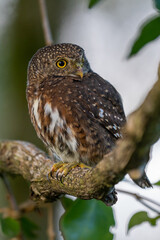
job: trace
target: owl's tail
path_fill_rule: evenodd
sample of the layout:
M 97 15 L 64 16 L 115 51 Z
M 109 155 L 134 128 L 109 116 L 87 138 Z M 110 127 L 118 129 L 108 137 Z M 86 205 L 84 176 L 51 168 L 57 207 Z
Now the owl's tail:
M 132 179 L 138 186 L 142 188 L 146 188 L 153 187 L 145 172 L 146 171 L 144 171 L 142 176 L 140 178 L 136 179 Z
M 136 178 L 135 177 L 135 172 L 132 172 L 135 170 L 131 171 L 130 170 L 129 175 L 134 182 L 140 187 L 143 188 L 147 188 L 152 187 L 152 185 L 147 176 L 144 170 L 143 173 L 140 177 Z

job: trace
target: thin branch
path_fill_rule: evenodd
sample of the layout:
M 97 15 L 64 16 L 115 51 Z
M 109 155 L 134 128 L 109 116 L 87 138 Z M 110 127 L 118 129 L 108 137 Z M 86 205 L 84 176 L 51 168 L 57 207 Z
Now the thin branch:
M 46 45 L 50 45 L 53 44 L 52 33 L 51 35 L 51 30 L 48 18 L 47 10 L 46 7 L 45 0 L 39 0 L 40 12 L 41 14 L 42 24 L 44 35 Z
M 49 204 L 47 208 L 48 222 L 48 226 L 47 230 L 48 238 L 50 240 L 55 240 L 55 234 L 53 228 L 54 225 L 53 220 L 53 205 L 51 204 Z
M 159 211 L 156 209 L 152 207 L 148 204 L 142 200 L 139 200 L 140 203 L 146 207 L 159 215 L 160 215 L 160 211 Z
M 126 194 L 131 196 L 138 200 L 139 202 L 151 210 L 159 214 L 160 214 L 160 211 L 159 211 L 156 209 L 152 207 L 148 204 L 145 202 L 143 201 L 146 201 L 159 207 L 160 207 L 160 203 L 157 202 L 151 199 L 144 196 L 142 196 L 138 194 L 128 191 L 119 189 L 116 189 L 117 191 L 118 192 Z
M 9 217 L 17 219 L 20 217 L 19 212 L 16 211 L 10 208 L 0 208 L 0 213 L 5 217 Z
M 9 196 L 9 200 L 12 208 L 13 209 L 18 212 L 19 210 L 17 203 L 15 198 L 11 187 L 7 177 L 5 173 L 2 173 L 1 175 L 5 186 L 7 190 Z
M 37 209 L 37 204 L 31 200 L 28 200 L 24 202 L 19 205 L 19 210 L 21 214 L 22 214 L 26 213 L 31 212 L 36 209 Z

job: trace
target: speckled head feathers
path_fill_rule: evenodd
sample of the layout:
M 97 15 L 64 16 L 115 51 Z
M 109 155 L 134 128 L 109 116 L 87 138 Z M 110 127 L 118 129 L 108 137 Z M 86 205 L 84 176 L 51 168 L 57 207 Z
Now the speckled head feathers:
M 85 73 L 89 71 L 90 70 L 90 66 L 85 56 L 84 50 L 80 47 L 78 45 L 67 43 L 61 43 L 63 44 L 58 44 L 44 47 L 38 50 L 34 55 L 29 63 L 28 72 L 28 79 L 35 79 L 44 78 L 51 75 L 56 76 L 65 76 L 74 75 L 77 70 L 77 66 L 79 66 L 83 67 L 83 72 Z M 56 63 L 58 59 L 65 59 L 67 63 L 67 66 L 63 69 L 58 69 Z
M 79 46 L 74 44 L 67 43 L 63 43 L 61 44 L 57 44 L 49 46 L 44 47 L 38 50 L 33 57 L 31 61 L 33 61 L 38 58 L 39 59 L 47 58 L 56 59 L 59 55 L 60 57 L 65 56 L 63 57 L 68 56 L 70 58 L 75 58 L 75 59 L 80 57 L 80 56 L 84 54 L 84 50 Z

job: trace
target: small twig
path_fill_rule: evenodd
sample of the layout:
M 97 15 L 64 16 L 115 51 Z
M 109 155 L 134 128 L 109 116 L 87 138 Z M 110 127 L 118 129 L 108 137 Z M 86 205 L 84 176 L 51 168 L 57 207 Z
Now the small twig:
M 47 230 L 48 238 L 50 240 L 54 240 L 55 239 L 55 235 L 53 227 L 54 226 L 53 219 L 53 205 L 51 204 L 49 204 L 47 208 L 48 222 L 48 226 Z
M 4 217 L 10 217 L 16 219 L 18 219 L 20 217 L 19 212 L 16 211 L 10 208 L 0 208 L 0 212 L 3 216 Z
M 22 214 L 27 213 L 34 211 L 37 207 L 36 203 L 30 200 L 29 200 L 25 202 L 20 204 L 19 207 L 18 211 L 12 208 L 8 207 L 0 208 L 0 213 L 2 213 L 5 217 L 9 217 L 8 216 L 13 218 L 18 219 L 20 218 Z
M 28 200 L 24 202 L 19 205 L 19 209 L 21 213 L 26 213 L 31 212 L 37 208 L 38 208 L 37 204 L 31 200 Z
M 142 199 L 149 202 L 154 204 L 158 206 L 159 207 L 160 207 L 160 203 L 158 203 L 155 201 L 151 199 L 144 196 L 142 196 L 138 194 L 137 194 L 127 191 L 119 189 L 115 189 L 118 191 L 122 193 L 127 194 L 133 196 L 139 200 L 140 199 Z
M 151 210 L 159 214 L 160 214 L 160 211 L 159 211 L 152 207 L 148 204 L 145 202 L 143 201 L 146 201 L 159 207 L 160 207 L 160 204 L 153 200 L 144 196 L 142 196 L 138 194 L 124 190 L 118 189 L 116 189 L 118 192 L 126 194 L 131 196 L 138 200 L 139 202 Z
M 47 11 L 46 7 L 45 0 L 39 0 L 40 9 L 42 21 L 42 23 L 44 35 L 46 45 L 49 45 L 53 44 L 53 41 L 50 27 L 48 19 Z
M 20 211 L 15 198 L 11 187 L 9 182 L 5 174 L 6 173 L 1 173 L 2 178 L 6 187 L 9 197 L 9 200 L 11 205 L 11 209 L 8 209 L 8 214 L 12 215 L 14 218 L 18 218 L 20 215 Z M 23 236 L 21 232 L 15 239 L 18 240 L 23 240 Z
M 18 212 L 19 210 L 16 200 L 13 193 L 12 189 L 8 180 L 4 172 L 3 174 L 1 173 L 2 178 L 5 186 L 7 190 L 9 197 L 9 199 L 12 209 Z
M 151 210 L 159 215 L 160 215 L 160 211 L 159 211 L 156 209 L 152 207 L 141 199 L 139 199 L 139 202 L 143 205 Z

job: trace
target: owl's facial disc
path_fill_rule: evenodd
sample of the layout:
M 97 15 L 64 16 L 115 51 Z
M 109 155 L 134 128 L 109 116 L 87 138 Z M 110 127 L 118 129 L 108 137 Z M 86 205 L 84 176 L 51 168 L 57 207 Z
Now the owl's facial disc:
M 64 76 L 72 76 L 70 77 L 78 78 L 77 77 L 82 79 L 85 73 L 87 73 L 89 70 L 88 66 L 89 65 L 85 64 L 89 62 L 84 57 L 82 54 L 79 58 L 73 59 L 65 56 L 57 59 L 55 62 L 56 68 L 57 68 L 57 72 L 60 76 L 62 74 Z
M 81 55 L 79 59 L 74 60 L 73 65 L 74 72 L 71 74 L 70 73 L 70 77 L 72 74 L 72 76 L 80 78 L 79 77 L 82 79 L 84 75 L 90 71 L 91 70 L 88 62 L 84 54 L 82 55 Z

